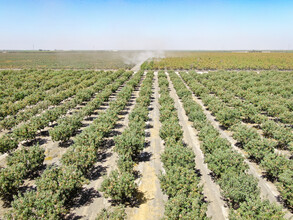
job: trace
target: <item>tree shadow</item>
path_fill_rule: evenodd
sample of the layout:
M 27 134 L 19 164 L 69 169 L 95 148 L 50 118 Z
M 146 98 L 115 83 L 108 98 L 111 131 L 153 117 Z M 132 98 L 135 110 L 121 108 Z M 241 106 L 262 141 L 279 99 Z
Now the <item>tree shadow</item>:
M 74 142 L 74 141 L 70 139 L 66 141 L 62 141 L 58 143 L 60 144 L 58 146 L 63 148 L 67 148 L 73 144 Z
M 46 137 L 51 136 L 49 134 L 49 130 L 43 130 L 45 131 L 40 131 L 39 134 L 39 136 L 43 136 Z
M 142 152 L 138 157 L 138 162 L 145 162 L 150 161 L 150 159 L 152 155 L 152 153 L 148 152 Z
M 116 130 L 111 130 L 107 135 L 107 137 L 113 137 L 118 136 L 122 134 L 120 131 Z
M 113 155 L 113 153 L 111 152 L 102 152 L 98 154 L 98 159 L 96 160 L 102 163 L 107 161 L 105 160 Z
M 36 138 L 31 140 L 30 140 L 23 143 L 23 146 L 29 147 L 33 146 L 37 144 L 39 145 L 43 145 L 47 143 L 48 141 L 46 139 L 40 138 Z
M 65 220 L 78 220 L 84 218 L 85 216 L 76 215 L 75 213 L 72 213 L 64 217 Z
M 150 137 L 151 136 L 150 132 L 146 132 L 145 135 L 145 137 Z
M 87 173 L 89 174 L 85 175 L 87 176 L 85 177 L 91 181 L 97 180 L 99 177 L 103 176 L 106 172 L 106 167 L 101 166 L 103 165 L 99 165 L 94 167 Z
M 152 126 L 149 122 L 147 125 L 146 123 L 146 129 L 152 129 L 153 128 L 153 124 Z
M 97 114 L 96 116 L 90 115 L 92 116 L 88 116 L 88 117 L 83 120 L 85 121 L 92 121 L 97 118 Z
M 104 140 L 100 146 L 101 151 L 102 150 L 106 150 L 110 148 L 115 145 L 115 143 L 113 139 L 108 139 Z
M 91 188 L 83 188 L 80 193 L 79 193 L 77 197 L 74 198 L 70 205 L 72 206 L 70 207 L 78 208 L 82 206 L 88 205 L 88 204 L 92 203 L 94 198 L 96 198 L 101 197 L 101 196 L 97 190 L 96 191 L 93 187 Z

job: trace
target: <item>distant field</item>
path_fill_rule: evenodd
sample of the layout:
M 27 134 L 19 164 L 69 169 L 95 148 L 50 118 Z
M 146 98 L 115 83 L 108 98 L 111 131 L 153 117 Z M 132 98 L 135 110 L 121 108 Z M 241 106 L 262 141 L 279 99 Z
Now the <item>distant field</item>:
M 240 69 L 243 70 L 268 70 L 272 69 L 287 70 L 293 70 L 293 53 L 287 52 L 276 52 L 266 53 L 256 52 L 252 53 L 238 52 L 181 52 L 183 51 L 174 52 L 170 51 L 165 53 L 166 58 L 156 58 L 148 63 L 145 63 L 145 69 L 182 69 L 188 70 L 192 69 L 205 70 L 214 70 L 218 69 L 231 70 L 229 69 L 236 70 Z
M 134 67 L 136 54 L 141 52 L 135 51 L 55 51 L 16 51 L 12 52 L 0 53 L 0 69 L 9 68 L 26 68 L 51 69 L 49 68 L 58 69 L 113 69 L 124 68 L 128 69 Z

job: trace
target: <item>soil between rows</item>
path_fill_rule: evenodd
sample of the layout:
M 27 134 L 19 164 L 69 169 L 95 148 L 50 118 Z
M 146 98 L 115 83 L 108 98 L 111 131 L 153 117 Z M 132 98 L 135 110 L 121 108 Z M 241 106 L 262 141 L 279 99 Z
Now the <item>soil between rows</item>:
M 168 74 L 167 75 L 170 86 L 170 95 L 174 100 L 176 109 L 177 109 L 179 121 L 183 129 L 183 139 L 186 144 L 192 148 L 196 156 L 195 160 L 196 164 L 196 169 L 198 169 L 201 175 L 201 182 L 203 185 L 203 191 L 207 201 L 208 203 L 209 201 L 207 215 L 213 219 L 217 220 L 224 219 L 228 219 L 228 209 L 225 205 L 225 203 L 220 193 L 220 187 L 212 179 L 210 173 L 212 172 L 208 169 L 207 165 L 204 161 L 204 156 L 200 148 L 200 142 L 197 136 L 197 131 L 192 127 L 192 123 L 189 121 L 182 104 L 175 90 Z
M 158 91 L 159 91 L 157 74 L 155 73 L 155 78 L 153 82 L 153 94 L 151 98 L 151 103 L 149 107 L 149 120 L 146 127 L 146 139 L 147 141 L 146 146 L 142 153 L 143 157 L 141 158 L 141 162 L 137 165 L 136 170 L 141 173 L 141 177 L 138 183 L 139 187 L 139 191 L 143 192 L 146 201 L 138 207 L 129 208 L 125 211 L 127 211 L 128 219 L 138 220 L 157 220 L 161 219 L 164 215 L 164 202 L 166 202 L 168 198 L 163 193 L 160 186 L 160 182 L 158 176 L 163 169 L 162 163 L 160 159 L 160 156 L 164 149 L 163 141 L 161 139 L 159 135 L 159 131 L 161 124 L 159 120 L 159 101 L 158 103 L 159 95 Z

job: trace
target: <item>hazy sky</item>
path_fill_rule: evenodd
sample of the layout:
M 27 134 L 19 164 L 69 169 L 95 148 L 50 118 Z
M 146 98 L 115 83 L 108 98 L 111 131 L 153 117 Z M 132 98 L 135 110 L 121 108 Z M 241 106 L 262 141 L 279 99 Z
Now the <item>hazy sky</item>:
M 159 50 L 168 49 L 202 50 L 247 49 L 293 49 L 293 0 L 229 0 L 175 1 L 169 0 L 121 1 L 67 0 L 0 0 L 0 49 L 77 49 L 88 49 L 92 50 L 111 49 L 155 49 Z

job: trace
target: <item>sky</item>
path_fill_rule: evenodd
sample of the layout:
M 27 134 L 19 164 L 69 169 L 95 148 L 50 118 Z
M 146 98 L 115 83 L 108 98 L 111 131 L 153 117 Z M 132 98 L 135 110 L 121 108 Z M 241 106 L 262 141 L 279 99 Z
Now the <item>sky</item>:
M 293 0 L 200 0 L 184 0 L 178 1 L 168 0 L 136 0 L 110 0 L 106 1 L 90 0 L 0 0 L 0 50 L 30 50 L 34 49 L 63 50 L 253 50 L 280 50 L 293 50 Z

